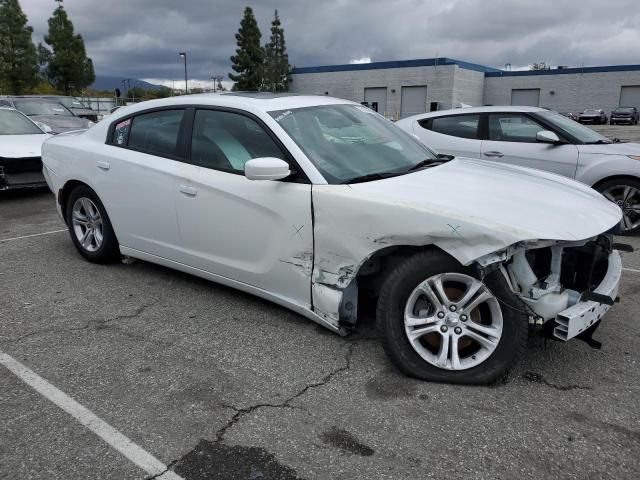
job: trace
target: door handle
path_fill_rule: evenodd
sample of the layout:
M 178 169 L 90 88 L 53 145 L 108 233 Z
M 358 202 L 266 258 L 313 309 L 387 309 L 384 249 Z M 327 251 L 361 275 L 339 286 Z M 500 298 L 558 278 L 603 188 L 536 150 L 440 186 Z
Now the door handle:
M 180 192 L 188 196 L 194 197 L 197 195 L 197 191 L 195 188 L 185 185 L 180 185 L 179 188 Z
M 497 151 L 487 151 L 489 152 L 484 152 L 484 156 L 489 157 L 502 157 L 505 155 L 501 152 Z
M 110 169 L 110 165 L 108 162 L 104 161 L 98 161 L 97 163 L 97 167 L 101 169 L 106 171 Z

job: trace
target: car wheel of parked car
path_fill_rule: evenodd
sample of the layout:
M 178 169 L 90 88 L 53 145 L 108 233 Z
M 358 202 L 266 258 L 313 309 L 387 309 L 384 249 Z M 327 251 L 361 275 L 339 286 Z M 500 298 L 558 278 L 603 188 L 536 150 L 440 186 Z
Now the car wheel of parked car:
M 528 336 L 528 318 L 521 303 L 511 291 L 499 271 L 495 271 L 481 280 L 473 269 L 463 267 L 454 259 L 440 251 L 431 250 L 416 254 L 402 262 L 389 274 L 382 287 L 377 310 L 377 320 L 383 334 L 383 345 L 390 358 L 404 373 L 424 380 L 470 384 L 483 384 L 492 382 L 505 374 L 524 352 Z
M 621 179 L 619 180 L 611 180 L 597 186 L 597 190 L 605 196 L 609 200 L 618 205 L 623 210 L 623 216 L 621 221 L 614 231 L 616 234 L 625 235 L 637 232 L 640 228 L 640 181 L 631 179 Z
M 118 242 L 103 204 L 93 190 L 86 186 L 78 186 L 70 194 L 66 207 L 66 219 L 73 243 L 83 257 L 92 263 L 109 263 L 117 261 L 120 257 Z

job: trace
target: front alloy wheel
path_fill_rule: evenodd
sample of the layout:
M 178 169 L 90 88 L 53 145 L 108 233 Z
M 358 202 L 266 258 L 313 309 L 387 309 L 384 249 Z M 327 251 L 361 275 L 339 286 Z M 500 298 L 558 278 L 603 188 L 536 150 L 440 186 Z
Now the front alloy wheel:
M 494 352 L 501 338 L 503 329 L 503 321 L 501 309 L 497 299 L 479 279 L 460 273 L 444 273 L 429 278 L 417 286 L 410 295 L 405 308 L 404 322 L 406 335 L 413 349 L 427 362 L 439 368 L 450 370 L 464 370 L 480 365 Z
M 528 319 L 520 301 L 510 289 L 500 271 L 496 270 L 481 278 L 475 268 L 463 266 L 449 255 L 435 248 L 418 252 L 402 261 L 388 274 L 381 288 L 377 309 L 377 319 L 386 353 L 396 366 L 407 375 L 430 381 L 471 384 L 489 384 L 503 376 L 524 353 L 528 336 Z

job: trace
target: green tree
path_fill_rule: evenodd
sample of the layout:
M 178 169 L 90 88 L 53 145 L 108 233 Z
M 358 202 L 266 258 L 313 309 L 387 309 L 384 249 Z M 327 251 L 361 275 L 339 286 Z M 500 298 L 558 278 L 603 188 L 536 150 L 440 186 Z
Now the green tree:
M 232 68 L 237 74 L 229 74 L 229 78 L 235 82 L 234 90 L 259 90 L 262 84 L 262 74 L 264 59 L 264 51 L 260 43 L 261 35 L 258 25 L 252 10 L 249 6 L 244 9 L 244 15 L 241 21 L 239 31 L 235 36 L 237 43 L 236 55 L 230 57 L 232 64 Z
M 4 93 L 21 94 L 27 92 L 38 83 L 38 66 L 36 48 L 32 41 L 33 28 L 27 25 L 27 17 L 23 12 L 18 0 L 0 0 L 0 84 L 9 91 Z
M 265 59 L 263 81 L 263 89 L 274 92 L 284 92 L 288 90 L 292 68 L 289 63 L 284 34 L 284 30 L 281 25 L 277 10 L 275 10 L 274 17 L 271 27 L 271 34 L 270 41 L 264 46 L 265 54 Z
M 43 46 L 39 46 L 39 53 L 40 61 L 49 80 L 58 90 L 62 91 L 67 95 L 74 91 L 80 91 L 95 82 L 95 75 L 91 59 L 87 57 L 84 42 L 82 36 L 74 33 L 74 27 L 63 7 L 59 5 L 48 22 L 49 26 L 48 35 L 44 36 L 45 43 L 49 46 L 50 50 Z

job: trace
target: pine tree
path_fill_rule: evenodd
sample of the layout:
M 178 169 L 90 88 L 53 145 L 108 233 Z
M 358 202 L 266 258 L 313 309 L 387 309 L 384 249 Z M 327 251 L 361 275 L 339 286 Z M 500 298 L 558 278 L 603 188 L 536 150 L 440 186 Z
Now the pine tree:
M 264 51 L 260 43 L 261 35 L 258 25 L 252 10 L 249 6 L 244 9 L 244 15 L 241 21 L 239 30 L 235 37 L 237 42 L 236 54 L 230 58 L 232 65 L 232 69 L 238 74 L 229 74 L 229 78 L 235 82 L 234 90 L 259 90 L 262 84 L 262 74 L 264 59 Z
M 49 27 L 48 35 L 44 37 L 45 43 L 50 46 L 51 50 L 39 45 L 39 56 L 47 77 L 56 88 L 68 95 L 73 91 L 78 91 L 92 84 L 95 80 L 95 75 L 91 59 L 87 57 L 84 42 L 82 36 L 74 34 L 74 28 L 63 7 L 59 6 L 48 21 Z
M 275 10 L 274 17 L 271 27 L 271 34 L 270 41 L 265 46 L 264 82 L 263 87 L 266 91 L 281 92 L 288 91 L 292 67 L 289 63 L 287 54 L 284 34 L 284 30 L 281 25 L 277 10 Z
M 20 6 L 18 0 L 0 0 L 0 84 L 9 91 L 2 93 L 21 94 L 27 92 L 38 83 L 38 68 L 36 48 L 32 41 L 33 28 L 27 25 L 27 18 Z

